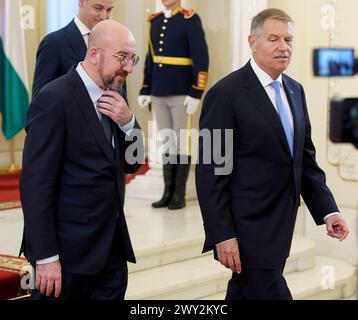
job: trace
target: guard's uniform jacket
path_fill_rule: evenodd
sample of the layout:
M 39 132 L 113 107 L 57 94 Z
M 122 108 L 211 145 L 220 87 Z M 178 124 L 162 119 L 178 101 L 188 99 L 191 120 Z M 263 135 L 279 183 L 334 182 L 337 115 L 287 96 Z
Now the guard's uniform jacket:
M 188 95 L 194 98 L 201 98 L 207 82 L 209 57 L 204 31 L 199 17 L 194 10 L 186 10 L 179 7 L 173 10 L 171 18 L 166 18 L 162 12 L 150 15 L 148 19 L 148 27 L 149 49 L 146 57 L 144 73 L 144 82 L 139 95 L 167 96 L 168 95 Z

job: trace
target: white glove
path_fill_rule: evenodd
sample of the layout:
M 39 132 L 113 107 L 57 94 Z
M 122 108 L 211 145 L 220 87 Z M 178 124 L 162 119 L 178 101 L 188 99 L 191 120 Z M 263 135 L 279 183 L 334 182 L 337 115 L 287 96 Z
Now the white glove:
M 141 108 L 145 108 L 146 107 L 151 103 L 151 96 L 149 95 L 142 95 L 138 96 L 137 100 L 138 104 Z
M 187 114 L 191 114 L 195 113 L 200 103 L 200 99 L 193 98 L 190 96 L 186 96 L 185 100 L 184 101 L 184 106 L 187 106 L 186 112 Z

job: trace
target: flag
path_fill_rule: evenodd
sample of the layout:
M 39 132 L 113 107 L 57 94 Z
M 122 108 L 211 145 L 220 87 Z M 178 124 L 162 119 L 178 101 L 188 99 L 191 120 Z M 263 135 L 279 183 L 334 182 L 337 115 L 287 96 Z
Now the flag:
M 2 131 L 6 139 L 10 139 L 15 135 L 24 127 L 26 111 L 29 103 L 28 84 L 26 57 L 24 35 L 24 31 L 21 26 L 21 0 L 0 0 L 0 111 L 2 115 Z

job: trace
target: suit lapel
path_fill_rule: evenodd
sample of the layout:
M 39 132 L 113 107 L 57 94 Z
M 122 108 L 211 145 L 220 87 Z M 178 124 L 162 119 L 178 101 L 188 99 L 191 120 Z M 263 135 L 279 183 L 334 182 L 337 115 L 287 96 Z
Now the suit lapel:
M 78 61 L 82 61 L 84 58 L 86 54 L 87 48 L 84 40 L 82 35 L 73 20 L 66 26 L 67 35 L 66 33 L 66 36 L 67 40 L 70 46 L 75 53 L 78 59 Z
M 86 124 L 87 124 L 94 139 L 97 143 L 99 147 L 115 167 L 116 163 L 115 158 L 112 146 L 110 146 L 105 136 L 104 131 L 101 125 L 95 110 L 91 99 L 81 79 L 74 68 L 72 68 L 69 73 L 68 76 L 72 85 L 75 86 L 75 94 L 73 96 L 77 105 L 85 120 Z
M 302 108 L 302 99 L 300 94 L 295 87 L 291 81 L 283 74 L 283 81 L 284 87 L 289 104 L 292 112 L 294 125 L 294 156 L 298 154 L 299 147 L 301 144 L 303 134 L 303 130 L 301 126 L 301 119 L 303 119 Z
M 249 99 L 270 125 L 275 133 L 277 134 L 285 149 L 291 158 L 291 154 L 284 130 L 279 117 L 276 110 L 266 92 L 251 67 L 249 62 L 244 68 L 246 73 L 247 81 L 245 81 L 245 85 L 248 90 L 247 94 Z

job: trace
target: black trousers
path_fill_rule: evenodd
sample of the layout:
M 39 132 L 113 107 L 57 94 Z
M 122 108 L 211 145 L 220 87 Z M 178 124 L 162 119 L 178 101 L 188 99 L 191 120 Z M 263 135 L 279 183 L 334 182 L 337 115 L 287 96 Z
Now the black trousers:
M 63 272 L 62 275 L 62 287 L 60 296 L 56 299 L 52 294 L 50 297 L 43 295 L 36 289 L 32 290 L 31 299 L 34 300 L 124 300 L 125 293 L 127 286 L 127 265 L 120 269 L 107 270 L 105 269 L 99 273 L 94 275 L 76 275 Z
M 279 267 L 281 268 L 271 269 L 243 268 L 241 274 L 233 273 L 232 278 L 229 280 L 225 300 L 292 300 L 292 296 L 285 279 L 283 276 L 283 267 Z

